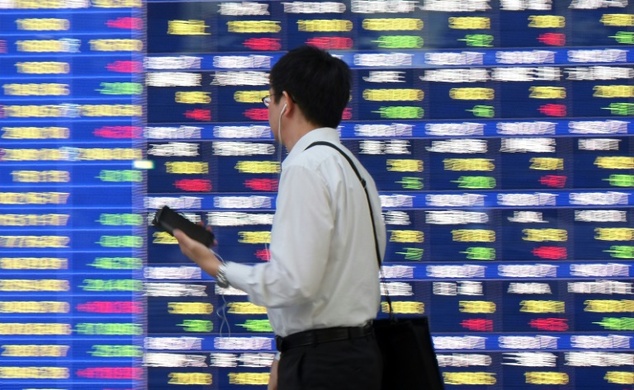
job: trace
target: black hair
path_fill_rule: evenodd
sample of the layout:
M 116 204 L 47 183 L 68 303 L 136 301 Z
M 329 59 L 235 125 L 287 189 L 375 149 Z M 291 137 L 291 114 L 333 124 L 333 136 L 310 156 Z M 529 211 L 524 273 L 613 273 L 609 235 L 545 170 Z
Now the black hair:
M 350 69 L 346 63 L 323 50 L 309 45 L 304 45 L 291 50 L 279 59 L 272 68 L 269 77 L 275 103 L 280 101 L 283 91 L 287 92 L 292 100 L 299 106 L 308 121 L 321 127 L 329 127 L 336 128 L 341 121 L 343 112 L 350 99 L 351 82 Z

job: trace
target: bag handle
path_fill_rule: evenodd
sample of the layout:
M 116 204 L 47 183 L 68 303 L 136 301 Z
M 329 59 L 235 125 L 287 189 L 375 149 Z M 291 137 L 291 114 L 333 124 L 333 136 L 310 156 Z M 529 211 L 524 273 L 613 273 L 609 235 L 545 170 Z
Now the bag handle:
M 361 183 L 365 193 L 372 224 L 373 232 L 374 244 L 377 262 L 381 279 L 385 279 L 381 265 L 381 259 L 379 246 L 378 242 L 373 210 L 371 206 L 370 196 L 366 184 L 366 180 L 362 177 L 352 159 L 338 147 L 330 142 L 322 141 L 317 141 L 310 144 L 305 150 L 318 145 L 328 146 L 333 148 L 339 152 L 349 163 Z M 388 304 L 388 314 L 390 319 L 394 320 L 394 315 L 392 309 L 392 302 L 387 289 L 385 293 Z

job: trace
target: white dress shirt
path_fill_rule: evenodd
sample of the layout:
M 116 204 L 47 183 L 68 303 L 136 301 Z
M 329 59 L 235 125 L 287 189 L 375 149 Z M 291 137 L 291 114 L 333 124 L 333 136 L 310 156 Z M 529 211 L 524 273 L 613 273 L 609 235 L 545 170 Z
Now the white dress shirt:
M 366 196 L 359 180 L 346 159 L 336 150 L 328 146 L 317 146 L 304 150 L 314 141 L 326 141 L 334 144 L 351 156 L 358 170 L 366 181 L 372 204 L 381 257 L 383 257 L 386 243 L 386 230 L 381 214 L 380 202 L 374 181 L 356 158 L 340 143 L 337 131 L 331 128 L 321 128 L 310 131 L 297 142 L 283 162 L 275 213 L 272 227 L 269 262 L 251 265 L 228 262 L 224 274 L 231 285 L 246 292 L 254 304 L 265 306 L 274 332 L 281 337 L 305 330 L 341 326 L 359 326 L 376 317 L 380 302 L 378 270 L 373 231 Z

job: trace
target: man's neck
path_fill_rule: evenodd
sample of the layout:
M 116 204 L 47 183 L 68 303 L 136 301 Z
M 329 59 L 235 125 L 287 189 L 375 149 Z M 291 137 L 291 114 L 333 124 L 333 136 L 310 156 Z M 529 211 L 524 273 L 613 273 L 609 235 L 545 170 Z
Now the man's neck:
M 320 127 L 311 123 L 304 121 L 297 123 L 293 123 L 289 125 L 289 130 L 285 136 L 284 144 L 288 152 L 290 152 L 296 143 L 305 135 L 311 131 Z

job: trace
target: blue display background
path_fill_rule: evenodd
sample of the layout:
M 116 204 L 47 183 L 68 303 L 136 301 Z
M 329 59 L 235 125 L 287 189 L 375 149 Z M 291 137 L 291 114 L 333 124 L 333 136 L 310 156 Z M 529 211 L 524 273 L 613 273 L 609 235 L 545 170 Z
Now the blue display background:
M 344 60 L 352 68 L 352 97 L 339 129 L 342 139 L 374 177 L 381 194 L 388 236 L 383 280 L 399 314 L 428 314 L 446 389 L 634 389 L 634 315 L 634 142 L 634 5 L 629 1 L 450 1 L 236 2 L 155 0 L 65 0 L 45 1 L 0 1 L 0 354 L 0 389 L 50 389 L 264 389 L 275 345 L 264 309 L 251 305 L 242 291 L 222 289 L 183 256 L 174 240 L 150 225 L 155 210 L 167 204 L 213 226 L 223 259 L 250 264 L 265 262 L 279 176 L 278 155 L 261 97 L 268 95 L 268 72 L 285 51 L 304 43 L 319 44 Z

